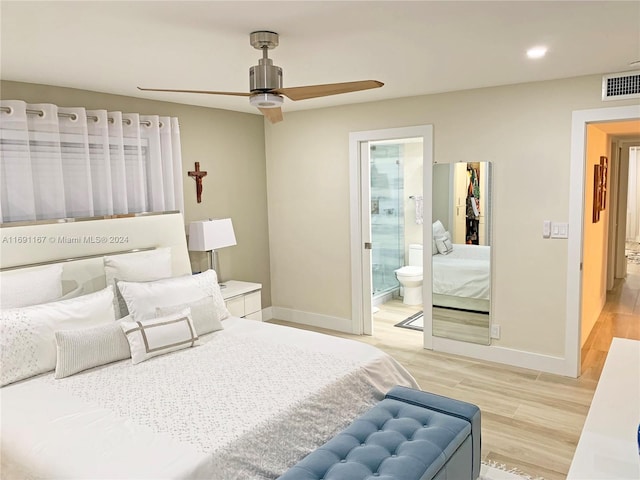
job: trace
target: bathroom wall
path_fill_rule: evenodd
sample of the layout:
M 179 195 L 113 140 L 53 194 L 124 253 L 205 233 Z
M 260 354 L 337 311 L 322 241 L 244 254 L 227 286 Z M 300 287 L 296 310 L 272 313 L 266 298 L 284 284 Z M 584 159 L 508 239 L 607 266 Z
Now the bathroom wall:
M 415 200 L 408 197 L 412 196 L 423 195 L 423 190 L 422 183 L 423 173 L 422 142 L 414 142 L 412 143 L 404 143 L 403 148 L 404 155 L 402 161 L 404 169 L 404 195 L 403 199 L 404 205 L 404 241 L 405 265 L 408 264 L 409 244 L 415 243 L 419 244 L 423 244 L 422 224 L 416 223 L 416 204 Z M 431 203 L 431 199 L 424 199 L 424 208 L 430 208 Z

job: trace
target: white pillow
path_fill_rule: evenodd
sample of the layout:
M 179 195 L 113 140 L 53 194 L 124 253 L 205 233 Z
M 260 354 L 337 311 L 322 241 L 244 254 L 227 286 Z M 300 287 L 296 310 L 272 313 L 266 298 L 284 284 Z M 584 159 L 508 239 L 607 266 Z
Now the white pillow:
M 72 289 L 66 293 L 63 294 L 60 298 L 56 299 L 56 301 L 65 300 L 78 297 L 84 294 L 84 288 L 82 285 L 78 285 L 77 282 L 74 281 L 70 282 L 74 285 L 73 289 Z M 66 282 L 64 281 L 63 281 L 63 285 Z M 63 293 L 64 291 L 64 286 L 63 287 Z
M 436 242 L 435 238 L 436 237 L 432 238 L 432 255 L 435 255 L 439 253 L 438 251 Z
M 138 282 L 158 280 L 159 279 L 172 277 L 171 253 L 171 249 L 167 247 L 153 250 L 119 255 L 105 256 L 104 261 L 106 284 L 114 286 L 114 310 L 116 314 L 116 318 L 122 318 L 128 314 L 126 304 L 122 298 L 116 286 L 117 281 L 121 280 Z
M 446 230 L 440 220 L 436 220 L 436 222 L 434 222 L 432 226 L 433 238 L 437 238 L 445 235 Z
M 3 272 L 0 276 L 0 309 L 6 309 L 23 307 L 55 301 L 63 295 L 62 286 L 62 280 L 63 266 L 60 264 L 53 265 L 25 270 Z
M 193 347 L 198 339 L 189 308 L 176 314 L 163 317 L 132 322 L 122 321 L 120 325 L 128 340 L 131 353 L 132 363 L 136 364 L 149 359 L 153 357 L 185 348 Z
M 223 329 L 222 323 L 218 317 L 219 313 L 216 309 L 213 297 L 207 296 L 195 302 L 187 303 L 171 306 L 156 308 L 156 317 L 162 317 L 180 312 L 188 308 L 190 309 L 194 326 L 198 335 L 202 335 Z
M 217 280 L 217 276 L 215 270 L 209 270 L 199 274 L 175 277 L 149 282 L 134 282 L 118 281 L 118 287 L 127 305 L 128 310 L 136 322 L 156 317 L 156 309 L 195 302 L 206 297 L 212 297 L 215 310 L 219 320 L 223 320 L 230 315 L 225 305 Z
M 447 230 L 444 235 L 436 238 L 436 244 L 438 253 L 443 254 L 449 254 L 453 250 L 453 246 L 450 234 Z
M 114 322 L 113 299 L 113 290 L 111 286 L 101 291 L 71 299 L 3 311 L 0 318 L 0 358 L 1 362 L 0 381 L 1 386 L 55 369 L 57 359 L 55 332 L 59 330 L 89 327 Z
M 60 379 L 88 369 L 131 357 L 128 341 L 118 322 L 111 322 L 97 327 L 55 331 L 57 351 L 57 358 L 55 372 L 55 378 Z

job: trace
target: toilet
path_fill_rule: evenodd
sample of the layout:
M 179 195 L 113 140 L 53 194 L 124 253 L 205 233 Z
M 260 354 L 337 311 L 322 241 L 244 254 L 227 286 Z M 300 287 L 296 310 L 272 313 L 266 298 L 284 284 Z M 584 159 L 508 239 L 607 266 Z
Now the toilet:
M 395 274 L 403 289 L 403 303 L 409 305 L 418 305 L 422 304 L 423 264 L 423 246 L 419 244 L 409 244 L 409 260 L 408 265 L 395 270 Z

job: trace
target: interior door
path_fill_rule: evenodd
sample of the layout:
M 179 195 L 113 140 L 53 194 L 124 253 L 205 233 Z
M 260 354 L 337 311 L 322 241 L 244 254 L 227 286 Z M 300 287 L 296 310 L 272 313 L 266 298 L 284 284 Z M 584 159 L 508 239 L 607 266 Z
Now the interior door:
M 366 243 L 371 242 L 371 219 L 370 154 L 370 142 L 376 142 L 401 139 L 422 138 L 421 156 L 423 163 L 422 181 L 424 199 L 431 199 L 433 150 L 433 127 L 429 125 L 417 126 L 368 131 L 354 132 L 349 133 L 350 180 L 351 285 L 352 309 L 352 331 L 356 334 L 373 334 L 372 303 L 373 284 L 372 279 L 372 254 Z M 424 348 L 432 349 L 432 322 L 431 309 L 424 311 Z M 431 297 L 431 261 L 423 263 L 423 299 Z M 424 208 L 423 238 L 431 238 L 431 208 Z M 431 245 L 427 244 L 424 259 L 431 259 Z

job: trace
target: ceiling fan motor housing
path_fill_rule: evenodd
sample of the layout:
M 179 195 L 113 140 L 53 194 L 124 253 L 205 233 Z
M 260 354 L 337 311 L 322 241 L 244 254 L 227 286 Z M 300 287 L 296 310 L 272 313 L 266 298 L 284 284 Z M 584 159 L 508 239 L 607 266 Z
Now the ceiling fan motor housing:
M 250 67 L 250 92 L 266 92 L 275 89 L 282 88 L 282 70 L 280 67 L 273 65 L 271 59 L 259 59 L 259 65 Z

